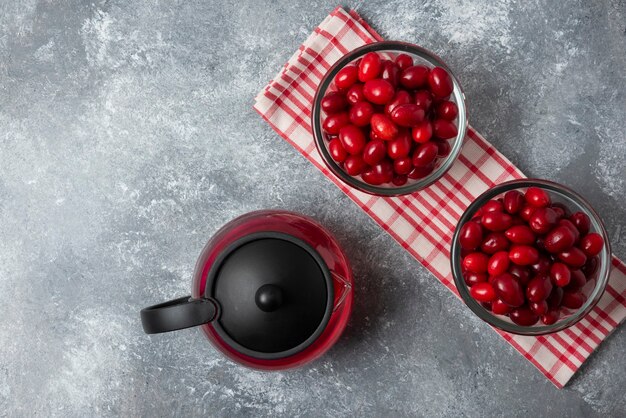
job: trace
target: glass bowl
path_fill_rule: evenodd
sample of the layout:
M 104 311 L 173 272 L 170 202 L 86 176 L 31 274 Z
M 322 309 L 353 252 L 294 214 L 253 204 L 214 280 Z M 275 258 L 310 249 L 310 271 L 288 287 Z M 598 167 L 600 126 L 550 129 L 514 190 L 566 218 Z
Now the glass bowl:
M 341 180 L 348 185 L 363 192 L 381 196 L 393 196 L 409 194 L 425 188 L 442 177 L 453 164 L 461 150 L 467 129 L 467 116 L 465 98 L 459 82 L 444 62 L 433 53 L 413 44 L 395 41 L 384 41 L 365 45 L 350 52 L 338 60 L 328 71 L 319 85 L 313 102 L 312 117 L 311 122 L 316 145 L 321 156 L 328 168 Z M 407 183 L 401 186 L 396 186 L 390 183 L 377 186 L 368 184 L 357 177 L 347 174 L 338 163 L 332 159 L 327 147 L 326 135 L 322 129 L 322 120 L 325 114 L 321 107 L 321 101 L 327 93 L 335 90 L 334 81 L 335 76 L 342 68 L 353 63 L 369 52 L 375 52 L 392 57 L 402 53 L 410 55 L 413 59 L 415 65 L 424 65 L 430 68 L 438 66 L 444 68 L 450 76 L 453 82 L 453 91 L 448 100 L 455 102 L 458 108 L 458 115 L 454 122 L 457 127 L 458 133 L 456 137 L 449 139 L 451 150 L 447 157 L 439 159 L 434 170 L 428 176 L 418 179 L 408 179 Z
M 464 303 L 479 317 L 494 327 L 510 333 L 522 335 L 541 335 L 556 332 L 567 328 L 575 324 L 591 311 L 604 293 L 608 280 L 611 264 L 611 251 L 607 233 L 599 216 L 585 199 L 569 188 L 550 181 L 535 179 L 521 179 L 500 184 L 485 192 L 471 203 L 459 220 L 452 240 L 451 255 L 451 264 L 454 281 L 457 289 Z M 463 277 L 461 261 L 461 246 L 459 242 L 460 230 L 465 223 L 471 220 L 479 209 L 488 201 L 499 197 L 510 190 L 519 190 L 523 192 L 527 187 L 537 187 L 547 191 L 554 203 L 558 202 L 563 204 L 568 208 L 570 213 L 583 212 L 590 218 L 591 224 L 590 232 L 595 232 L 601 235 L 605 241 L 601 252 L 597 255 L 598 263 L 594 278 L 588 280 L 582 291 L 588 299 L 578 310 L 561 311 L 561 318 L 552 325 L 543 325 L 540 320 L 537 324 L 530 326 L 521 326 L 513 323 L 507 316 L 493 314 L 470 296 L 469 288 Z

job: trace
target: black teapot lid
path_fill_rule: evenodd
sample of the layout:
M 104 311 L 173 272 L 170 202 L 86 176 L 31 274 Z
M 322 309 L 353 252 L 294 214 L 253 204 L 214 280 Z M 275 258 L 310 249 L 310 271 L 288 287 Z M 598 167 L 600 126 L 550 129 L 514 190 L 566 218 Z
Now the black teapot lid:
M 275 232 L 258 232 L 246 236 L 229 245 L 218 257 L 209 269 L 204 296 L 219 302 L 219 316 L 211 323 L 222 339 L 240 353 L 262 359 L 275 359 L 290 356 L 304 349 L 319 337 L 326 325 L 332 312 L 334 292 L 329 270 L 321 256 L 308 244 L 291 235 Z

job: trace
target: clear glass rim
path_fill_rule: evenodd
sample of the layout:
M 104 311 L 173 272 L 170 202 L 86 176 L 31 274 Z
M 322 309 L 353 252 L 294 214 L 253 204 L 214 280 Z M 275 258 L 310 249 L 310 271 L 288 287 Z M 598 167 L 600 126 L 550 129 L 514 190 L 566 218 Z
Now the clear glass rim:
M 457 289 L 464 303 L 479 317 L 491 325 L 499 329 L 513 334 L 534 336 L 548 334 L 563 330 L 575 324 L 585 317 L 596 305 L 604 293 L 608 280 L 611 267 L 611 249 L 607 232 L 601 219 L 586 199 L 571 189 L 558 183 L 540 179 L 519 179 L 499 184 L 483 193 L 470 204 L 459 220 L 453 236 L 450 257 L 453 278 Z M 599 233 L 603 236 L 605 244 L 603 249 L 599 255 L 599 268 L 594 289 L 584 305 L 570 316 L 551 325 L 525 326 L 520 326 L 504 320 L 488 311 L 472 298 L 463 278 L 461 263 L 461 249 L 458 239 L 462 225 L 471 219 L 478 209 L 484 205 L 487 201 L 508 191 L 521 188 L 534 187 L 532 186 L 558 193 L 573 201 L 585 210 L 592 223 L 592 229 Z
M 397 41 L 382 41 L 365 45 L 350 52 L 338 60 L 327 72 L 318 86 L 313 102 L 311 117 L 311 124 L 317 149 L 326 165 L 339 179 L 348 185 L 363 192 L 380 196 L 395 196 L 409 194 L 425 188 L 437 181 L 447 172 L 456 160 L 462 148 L 468 125 L 465 97 L 459 82 L 447 65 L 435 54 L 414 44 Z M 452 144 L 450 153 L 436 170 L 427 176 L 412 183 L 403 186 L 383 187 L 370 185 L 347 174 L 332 158 L 324 142 L 324 136 L 321 125 L 321 101 L 337 73 L 347 64 L 370 52 L 376 51 L 405 52 L 418 56 L 432 64 L 444 68 L 449 73 L 453 82 L 453 95 L 456 101 L 458 109 L 458 133 Z

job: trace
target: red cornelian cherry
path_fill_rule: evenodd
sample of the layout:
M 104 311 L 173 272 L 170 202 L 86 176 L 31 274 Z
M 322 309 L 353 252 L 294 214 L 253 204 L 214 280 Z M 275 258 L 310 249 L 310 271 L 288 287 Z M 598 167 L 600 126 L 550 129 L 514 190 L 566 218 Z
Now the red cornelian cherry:
M 365 82 L 365 84 L 363 88 L 363 92 L 367 100 L 372 103 L 380 105 L 384 105 L 393 99 L 395 92 L 393 85 L 389 82 L 383 79 L 373 79 Z
M 326 112 L 330 114 L 339 112 L 343 110 L 348 104 L 346 97 L 342 93 L 338 92 L 331 92 L 326 95 L 320 102 L 322 109 Z
M 347 112 L 339 113 L 327 116 L 322 125 L 323 130 L 328 134 L 333 135 L 337 135 L 342 127 L 346 126 L 350 123 L 349 116 Z
M 577 247 L 573 247 L 569 249 L 561 252 L 557 254 L 558 259 L 571 267 L 576 268 L 580 268 L 584 266 L 587 260 L 585 253 Z
M 363 181 L 371 185 L 380 185 L 383 183 L 379 176 L 375 173 L 371 167 L 368 167 L 362 172 L 361 177 Z
M 486 236 L 481 244 L 480 249 L 483 253 L 488 254 L 494 254 L 499 251 L 503 251 L 509 248 L 510 244 L 506 237 L 503 233 L 499 232 L 491 232 Z
M 531 278 L 531 274 L 528 268 L 523 266 L 519 266 L 511 263 L 507 272 L 511 274 L 516 277 L 521 286 L 526 286 Z
M 417 90 L 414 95 L 414 103 L 419 106 L 423 108 L 426 112 L 429 110 L 433 102 L 433 97 L 431 92 L 427 90 Z
M 493 277 L 493 286 L 498 297 L 500 299 L 508 305 L 512 307 L 518 307 L 523 305 L 525 301 L 523 289 L 514 276 L 508 273 Z
M 580 233 L 583 236 L 589 233 L 591 226 L 591 222 L 589 216 L 582 212 L 576 212 L 569 217 L 569 220 L 573 223 Z
M 372 167 L 375 173 L 379 175 L 383 183 L 387 183 L 391 181 L 394 175 L 393 168 L 393 164 L 389 159 L 384 159 Z
M 357 104 L 355 103 L 366 100 L 365 96 L 363 92 L 363 83 L 356 83 L 351 87 L 346 94 L 346 101 L 351 105 Z
M 390 158 L 395 159 L 407 157 L 410 154 L 413 143 L 409 135 L 407 134 L 405 135 L 399 135 L 397 138 L 387 142 L 387 153 Z
M 497 276 L 506 273 L 509 267 L 510 263 L 507 251 L 499 251 L 492 255 L 490 259 L 488 265 L 488 274 L 493 276 Z
M 562 217 L 569 217 L 571 213 L 569 210 L 569 209 L 564 203 L 558 202 L 554 202 L 556 203 L 552 203 L 552 208 L 556 210 L 556 209 L 560 209 L 560 212 L 561 210 L 563 214 Z
M 550 268 L 550 277 L 554 285 L 559 287 L 563 287 L 567 286 L 570 282 L 571 278 L 571 272 L 569 268 L 564 264 L 559 262 L 554 262 Z
M 459 235 L 459 241 L 461 248 L 469 250 L 474 250 L 481 244 L 483 237 L 482 227 L 475 222 L 470 221 L 467 222 L 461 227 Z
M 536 236 L 530 228 L 526 225 L 516 225 L 512 226 L 506 230 L 504 234 L 508 240 L 515 244 L 521 244 L 528 245 L 533 244 L 536 240 Z
M 589 233 L 581 239 L 580 243 L 580 247 L 585 254 L 589 257 L 593 257 L 599 254 L 602 250 L 604 246 L 604 241 L 601 235 L 597 233 Z
M 543 275 L 539 275 L 531 279 L 526 288 L 526 295 L 527 299 L 531 302 L 538 302 L 547 299 L 550 294 L 552 290 L 553 285 L 548 276 Z
M 373 140 L 366 144 L 363 150 L 363 160 L 369 165 L 373 166 L 380 162 L 386 155 L 386 148 L 385 143 L 381 140 Z
M 530 227 L 535 233 L 540 234 L 545 234 L 557 224 L 558 218 L 556 212 L 550 208 L 544 207 L 540 207 L 533 212 L 528 222 Z
M 589 258 L 588 259 L 586 263 L 581 269 L 581 270 L 587 278 L 589 280 L 591 280 L 594 276 L 597 271 L 599 260 L 597 256 Z
M 350 109 L 349 112 L 349 118 L 351 123 L 357 126 L 361 127 L 365 126 L 369 124 L 373 115 L 375 111 L 371 103 L 364 101 L 355 103 Z
M 549 311 L 545 314 L 541 316 L 541 320 L 544 325 L 551 325 L 557 322 L 560 316 L 560 311 L 556 309 L 549 309 Z
M 549 309 L 547 301 L 543 300 L 542 301 L 536 302 L 531 302 L 529 305 L 530 310 L 533 312 L 537 315 L 541 316 L 546 314 L 547 313 Z
M 540 317 L 533 312 L 527 307 L 521 307 L 514 310 L 510 312 L 509 317 L 515 324 L 522 326 L 531 326 L 537 323 Z
M 366 164 L 360 155 L 348 155 L 344 162 L 344 168 L 347 173 L 352 176 L 356 176 L 361 174 L 367 165 Z
M 437 105 L 436 110 L 436 114 L 438 118 L 450 121 L 452 121 L 456 118 L 458 114 L 458 110 L 457 106 L 454 102 L 450 101 L 443 101 Z
M 509 251 L 509 257 L 510 261 L 518 265 L 526 266 L 527 265 L 531 265 L 535 263 L 539 260 L 539 253 L 536 248 L 526 245 L 518 245 L 516 244 L 511 247 Z
M 341 141 L 337 138 L 335 138 L 328 143 L 328 150 L 333 160 L 339 163 L 343 162 L 347 158 L 348 154 L 341 143 Z
M 434 169 L 434 165 L 432 164 L 427 166 L 421 167 L 414 167 L 412 171 L 407 176 L 411 179 L 420 179 L 425 177 L 429 175 Z
M 558 225 L 567 227 L 574 235 L 576 244 L 579 240 L 580 236 L 580 232 L 579 231 L 576 227 L 570 220 L 566 219 L 561 219 L 558 221 Z
M 557 215 L 557 217 L 560 221 L 565 215 L 565 211 L 562 207 L 558 206 L 555 205 L 557 204 L 552 204 L 551 207 L 555 212 Z
M 437 155 L 438 149 L 437 145 L 433 142 L 429 141 L 418 146 L 413 154 L 412 158 L 412 162 L 415 167 L 424 167 L 429 165 L 435 160 Z
M 404 90 L 397 90 L 394 95 L 391 101 L 388 102 L 385 106 L 385 113 L 391 117 L 392 112 L 398 106 L 406 104 L 410 104 L 412 100 L 411 94 Z
M 564 292 L 563 296 L 562 305 L 567 308 L 572 309 L 579 309 L 586 301 L 586 296 L 581 292 Z
M 491 309 L 494 314 L 503 315 L 507 314 L 511 311 L 511 307 L 501 300 L 497 299 L 493 301 L 491 305 Z
M 394 62 L 387 60 L 382 63 L 382 68 L 380 78 L 387 81 L 395 88 L 398 84 L 401 70 L 399 68 Z
M 495 211 L 483 213 L 481 220 L 481 225 L 486 229 L 495 232 L 505 231 L 512 226 L 512 218 L 510 215 L 503 212 Z
M 434 136 L 440 139 L 448 139 L 456 137 L 458 133 L 456 125 L 452 122 L 448 120 L 442 119 L 435 119 L 432 123 Z
M 412 137 L 415 142 L 422 143 L 426 143 L 432 138 L 433 134 L 433 130 L 432 125 L 430 121 L 424 121 L 412 129 Z
M 406 54 L 400 54 L 396 57 L 395 62 L 400 69 L 403 70 L 413 65 L 413 58 L 410 56 Z
M 352 64 L 341 69 L 337 74 L 334 79 L 336 87 L 340 90 L 344 90 L 349 88 L 357 82 L 358 78 L 358 68 Z
M 409 103 L 396 106 L 393 110 L 391 114 L 391 118 L 393 122 L 400 126 L 409 127 L 413 127 L 417 126 L 424 120 L 425 114 L 424 110 L 420 107 L 414 104 Z
M 544 274 L 548 274 L 551 266 L 551 260 L 547 256 L 542 253 L 540 253 L 538 260 L 534 263 L 530 265 L 531 270 L 535 275 Z
M 364 181 L 369 184 L 374 185 L 378 185 L 390 182 L 393 177 L 393 168 L 392 163 L 388 160 L 383 160 L 375 165 L 365 170 L 361 175 Z
M 519 213 L 519 215 L 524 221 L 529 222 L 530 218 L 536 209 L 534 206 L 528 205 L 524 205 L 526 206 L 523 206 Z
M 571 278 L 570 283 L 563 289 L 566 291 L 577 291 L 585 285 L 587 280 L 583 272 L 578 269 L 574 269 L 576 270 L 571 270 Z
M 410 157 L 405 157 L 401 158 L 398 158 L 394 160 L 393 164 L 395 173 L 399 174 L 400 175 L 407 175 L 412 171 L 413 167 L 413 165 Z
M 364 82 L 377 78 L 381 72 L 382 66 L 381 60 L 379 55 L 375 52 L 371 52 L 364 55 L 359 64 L 358 71 L 358 77 L 359 81 Z
M 553 253 L 557 253 L 565 250 L 573 246 L 576 238 L 574 234 L 568 227 L 564 226 L 558 226 L 553 229 L 545 236 L 544 241 L 544 247 L 548 252 Z
M 516 190 L 511 190 L 506 192 L 504 196 L 503 203 L 504 209 L 510 214 L 517 214 L 523 207 L 525 202 L 524 197 L 522 193 Z
M 401 186 L 407 183 L 408 179 L 409 178 L 405 175 L 401 175 L 397 174 L 399 175 L 394 175 L 392 182 L 395 186 Z
M 470 293 L 472 297 L 478 301 L 483 302 L 490 302 L 496 299 L 496 294 L 492 286 L 488 283 L 483 282 L 476 284 L 470 288 Z
M 451 147 L 450 143 L 447 141 L 434 141 L 437 145 L 438 149 L 437 157 L 439 158 L 443 158 L 447 157 L 450 153 L 452 148 Z
M 468 286 L 472 286 L 478 283 L 486 282 L 487 280 L 487 274 L 481 273 L 476 273 L 465 271 L 467 272 L 463 272 L 464 281 L 465 281 Z
M 501 201 L 497 200 L 491 200 L 489 201 L 483 205 L 482 210 L 483 213 L 492 212 L 502 212 L 503 210 L 503 204 Z
M 428 75 L 428 84 L 433 95 L 443 98 L 448 97 L 452 93 L 453 89 L 453 83 L 451 78 L 446 70 L 440 67 L 436 67 L 429 71 L 431 72 Z
M 488 256 L 482 253 L 478 252 L 474 252 L 469 254 L 465 256 L 462 262 L 463 269 L 475 273 L 486 273 L 489 260 Z
M 376 133 L 381 139 L 385 140 L 389 140 L 393 139 L 398 135 L 399 131 L 397 127 L 387 115 L 379 113 L 372 115 L 371 121 L 371 125 L 372 131 Z
M 356 126 L 352 125 L 348 125 L 341 128 L 339 132 L 339 138 L 344 148 L 348 153 L 353 155 L 361 153 L 366 143 L 365 137 L 362 131 Z
M 525 193 L 525 199 L 527 203 L 535 207 L 546 207 L 551 204 L 551 200 L 549 194 L 543 189 L 536 187 L 529 187 Z
M 400 76 L 400 84 L 408 89 L 415 89 L 420 88 L 426 85 L 427 81 L 430 71 L 427 67 L 420 65 L 414 65 L 403 70 Z

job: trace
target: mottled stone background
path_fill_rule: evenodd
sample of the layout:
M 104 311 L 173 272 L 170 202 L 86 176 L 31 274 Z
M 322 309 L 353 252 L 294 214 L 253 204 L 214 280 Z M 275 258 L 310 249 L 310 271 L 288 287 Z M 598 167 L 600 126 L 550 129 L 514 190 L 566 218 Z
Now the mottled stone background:
M 626 412 L 626 332 L 623 326 L 601 346 L 564 390 L 557 390 L 523 358 L 479 320 L 319 172 L 269 128 L 252 109 L 252 99 L 314 28 L 336 5 L 335 1 L 309 0 L 275 1 L 3 1 L 0 7 L 0 416 L 281 416 L 388 416 L 501 415 L 624 416 Z M 390 1 L 348 2 L 387 38 L 416 42 L 440 54 L 458 74 L 469 100 L 471 123 L 529 175 L 557 180 L 574 188 L 590 199 L 606 221 L 616 255 L 626 259 L 626 86 L 626 3 L 622 1 Z M 144 305 L 188 293 L 193 265 L 205 241 L 225 222 L 249 210 L 280 207 L 312 215 L 333 230 L 348 252 L 356 273 L 356 308 L 346 334 L 326 356 L 309 367 L 290 372 L 265 374 L 235 366 L 214 351 L 197 329 L 150 338 L 142 333 L 138 313 Z

